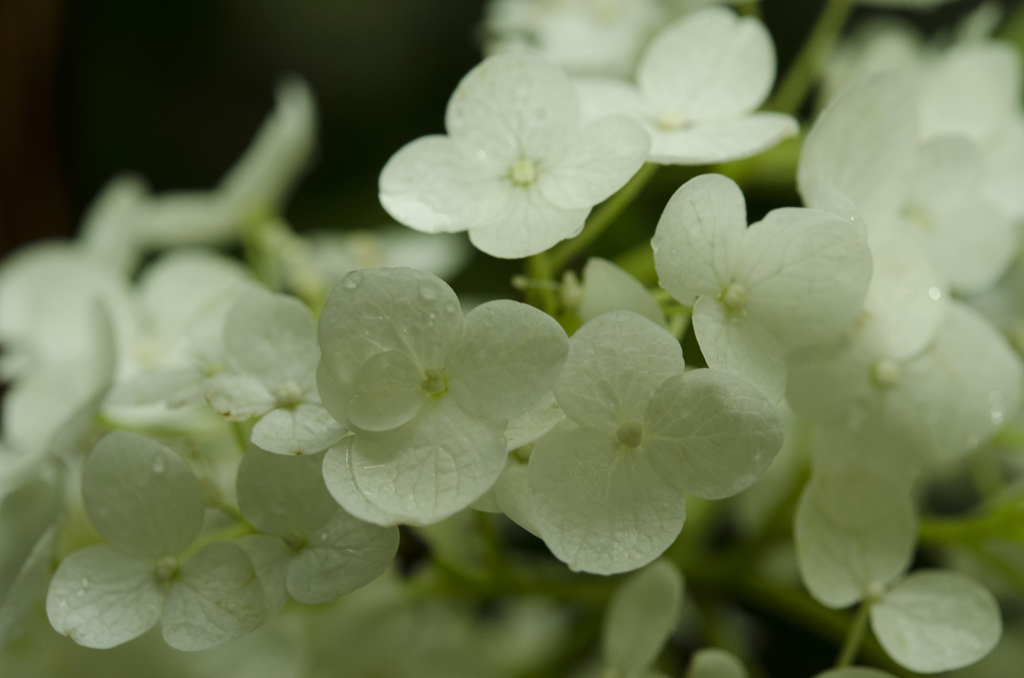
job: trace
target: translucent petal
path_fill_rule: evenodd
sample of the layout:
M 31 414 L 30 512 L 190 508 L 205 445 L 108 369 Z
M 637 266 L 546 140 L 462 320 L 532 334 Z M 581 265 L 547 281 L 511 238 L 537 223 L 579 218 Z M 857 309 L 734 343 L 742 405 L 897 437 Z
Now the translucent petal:
M 910 566 L 917 540 L 917 523 L 911 498 L 909 479 L 860 455 L 835 455 L 818 458 L 812 477 L 801 496 L 794 523 L 795 544 L 802 579 L 813 597 L 828 607 L 841 608 L 854 604 L 870 593 L 876 594 L 898 577 Z
M 236 372 L 257 377 L 271 390 L 288 385 L 293 385 L 305 392 L 312 388 L 315 369 L 320 356 L 317 344 L 316 324 L 308 308 L 295 297 L 255 290 L 246 293 L 235 303 L 227 317 L 224 331 L 225 353 L 229 367 Z
M 606 667 L 616 669 L 622 676 L 642 676 L 651 668 L 678 622 L 682 608 L 684 583 L 678 568 L 669 561 L 660 560 L 631 575 L 616 588 L 606 608 L 603 622 L 601 648 Z
M 539 441 L 530 458 L 529 483 L 533 521 L 551 552 L 575 571 L 610 574 L 636 569 L 654 560 L 677 538 L 686 517 L 683 493 L 665 482 L 662 472 L 642 450 L 630 450 L 621 445 L 612 432 L 581 428 L 571 431 L 550 433 Z
M 699 297 L 693 309 L 692 321 L 694 330 L 707 364 L 711 368 L 739 376 L 755 385 L 774 403 L 780 402 L 785 393 L 787 376 L 785 353 L 779 341 L 754 318 L 746 314 L 735 314 L 726 309 L 720 301 L 709 295 Z
M 580 98 L 581 109 L 586 118 L 597 118 L 613 115 L 625 115 L 642 122 L 648 129 L 652 126 L 647 122 L 657 117 L 651 102 L 646 98 L 632 82 L 618 78 L 604 77 L 587 77 L 573 79 Z
M 323 276 L 327 285 L 332 287 L 351 271 L 366 268 L 389 267 L 408 267 L 426 271 L 446 280 L 451 280 L 464 269 L 473 253 L 465 236 L 454 234 L 423 234 L 395 226 L 385 226 L 371 230 L 330 230 L 314 231 L 308 234 L 309 256 L 315 269 Z
M 682 492 L 707 499 L 718 499 L 734 495 L 751 485 L 769 466 L 782 445 L 782 420 L 776 408 L 751 384 L 739 378 L 712 370 L 695 370 L 666 380 L 651 399 L 643 419 L 641 445 L 662 479 Z
M 94 527 L 114 548 L 140 558 L 154 558 L 177 555 L 186 549 L 198 535 L 202 525 L 204 510 L 203 493 L 199 482 L 185 461 L 164 445 L 139 435 L 122 431 L 113 431 L 100 440 L 86 459 L 82 480 L 82 491 L 85 508 Z
M 965 135 L 977 141 L 984 141 L 1010 119 L 1019 115 L 1022 77 L 1020 55 L 1009 42 L 985 41 L 971 44 L 955 45 L 943 54 L 924 75 L 919 92 L 922 136 L 926 138 L 947 134 Z
M 338 509 L 334 517 L 312 535 L 290 564 L 287 577 L 288 592 L 298 601 L 309 604 L 329 602 L 368 583 L 383 573 L 390 565 L 397 551 L 399 540 L 398 527 L 381 527 L 363 522 Z
M 264 592 L 264 602 L 268 616 L 273 616 L 289 601 L 289 595 L 286 584 L 288 569 L 296 554 L 278 538 L 255 534 L 243 536 L 235 541 L 249 555 Z
M 1019 191 L 1019 187 L 1024 181 L 1024 115 L 1011 121 L 993 135 L 993 139 L 984 151 L 986 164 L 989 169 L 984 188 L 985 195 L 991 202 L 1005 213 L 1018 220 L 1024 219 L 1024 192 Z
M 348 398 L 342 407 L 346 417 L 354 426 L 371 431 L 382 431 L 392 429 L 407 422 L 415 416 L 428 396 L 422 387 L 424 380 L 424 370 L 408 355 L 399 351 L 387 351 L 377 354 L 366 361 L 356 374 L 351 389 L 345 389 L 343 396 Z
M 251 444 L 238 468 L 236 484 L 239 507 L 246 519 L 261 532 L 282 537 L 305 538 L 313 534 L 332 518 L 338 507 L 325 486 L 321 469 L 324 460 L 319 454 L 294 458 L 273 454 Z
M 574 133 L 567 135 L 558 148 L 545 159 L 544 169 L 538 178 L 538 187 L 552 204 L 565 209 L 589 208 L 605 200 L 628 182 L 645 162 L 650 146 L 650 138 L 638 123 L 625 116 L 608 116 L 582 123 Z
M 831 213 L 812 209 L 784 208 L 771 211 L 765 219 L 751 226 L 743 239 L 742 254 L 737 264 L 738 279 L 747 293 L 746 309 L 749 316 L 768 330 L 787 349 L 820 342 L 837 336 L 850 325 L 860 312 L 871 279 L 872 261 L 863 224 L 850 222 Z
M 738 245 L 747 228 L 745 199 L 740 189 L 732 180 L 720 175 L 702 175 L 686 183 L 673 195 L 660 218 L 652 244 L 660 284 L 681 303 L 692 306 L 699 295 L 718 295 L 731 282 Z
M 164 403 L 169 407 L 180 407 L 186 405 L 202 405 L 205 401 L 203 390 L 204 375 L 201 370 L 191 367 L 180 367 L 141 373 L 115 384 L 106 401 L 107 406 L 140 406 Z M 227 393 L 217 393 L 217 401 L 226 412 L 231 404 Z M 218 391 L 222 391 L 223 385 L 219 385 Z
M 319 403 L 302 403 L 292 408 L 281 408 L 273 410 L 262 417 L 253 428 L 251 438 L 253 443 L 268 451 L 283 455 L 309 455 L 323 451 L 338 441 L 346 432 Z
M 480 156 L 467 153 L 446 136 L 430 135 L 409 142 L 391 157 L 382 170 L 379 180 L 379 199 L 386 211 L 397 221 L 419 231 L 435 233 L 464 231 L 486 222 L 505 210 L 512 197 L 512 186 L 507 179 L 509 160 L 503 157 Z
M 647 130 L 651 138 L 650 162 L 666 165 L 698 165 L 725 162 L 754 156 L 777 145 L 782 140 L 795 136 L 799 131 L 799 124 L 792 116 L 771 112 L 761 112 L 738 118 L 702 120 L 677 130 L 668 130 L 648 123 Z
M 590 211 L 589 207 L 568 209 L 557 206 L 546 198 L 538 184 L 527 187 L 518 187 L 511 193 L 511 198 L 498 214 L 488 222 L 470 230 L 469 235 L 471 243 L 478 249 L 497 258 L 513 259 L 526 257 L 546 250 L 561 241 L 575 236 L 580 232 Z
M 515 523 L 535 536 L 540 536 L 540 531 L 533 516 L 533 510 L 529 487 L 529 476 L 528 465 L 511 457 L 495 485 L 494 492 L 496 502 L 503 513 Z
M 876 669 L 864 667 L 851 666 L 837 669 L 831 669 L 818 674 L 813 678 L 895 678 L 892 674 Z
M 398 351 L 404 353 L 423 368 L 439 368 L 444 366 L 462 334 L 462 314 L 457 296 L 446 283 L 427 273 L 405 268 L 358 270 L 349 274 L 333 290 L 319 319 L 319 341 L 324 361 L 341 382 L 352 383 L 357 373 L 370 358 L 385 351 Z
M 580 117 L 578 98 L 570 81 L 563 71 L 540 58 L 526 53 L 517 53 L 492 56 L 486 59 L 464 76 L 449 100 L 445 120 L 447 130 L 452 140 L 465 152 L 478 158 L 481 151 L 487 156 L 515 161 L 519 156 L 540 159 L 569 133 Z
M 754 110 L 764 101 L 774 83 L 776 62 L 771 36 L 762 22 L 752 18 L 738 17 L 731 11 L 720 8 L 708 8 L 684 17 L 661 31 L 647 49 L 638 68 L 637 79 L 641 90 L 662 113 L 676 113 L 686 120 L 700 120 L 736 117 Z
M 62 475 L 49 466 L 37 467 L 33 466 L 23 471 L 17 468 L 0 470 L 0 475 L 4 480 L 0 485 L 0 531 L 3 547 L 0 551 L 0 610 L 6 607 L 10 598 L 17 595 L 16 582 L 21 576 L 33 552 L 51 529 L 60 524 L 63 500 Z M 49 562 L 44 567 L 49 575 Z M 0 619 L 5 615 L 0 611 Z
M 221 373 L 203 380 L 202 385 L 203 395 L 212 409 L 231 421 L 244 421 L 266 413 L 276 406 L 276 398 L 261 380 L 253 376 L 241 374 Z
M 144 561 L 123 554 L 105 545 L 86 547 L 73 553 L 62 561 L 51 582 L 46 601 L 47 616 L 56 631 L 87 647 L 105 649 L 117 646 L 141 635 L 159 622 L 166 595 L 166 586 L 157 580 L 153 566 Z
M 553 389 L 559 405 L 568 417 L 586 426 L 607 431 L 614 436 L 615 429 L 622 424 L 640 420 L 654 391 L 666 379 L 683 371 L 684 365 L 680 344 L 670 333 L 643 317 L 628 311 L 617 311 L 597 317 L 578 330 L 570 341 L 569 357 Z
M 667 327 L 664 315 L 658 303 L 641 283 L 623 269 L 607 260 L 597 257 L 590 257 L 583 269 L 583 297 L 577 310 L 580 320 L 585 323 L 605 313 L 618 310 L 628 310 L 639 314 L 663 327 Z
M 41 536 L 22 563 L 20 569 L 13 578 L 0 604 L 0 646 L 6 647 L 7 643 L 22 633 L 27 622 L 38 605 L 39 601 L 45 599 L 47 589 L 52 579 L 52 564 L 55 556 L 58 534 L 58 528 L 55 524 Z
M 853 216 L 837 205 L 837 196 L 853 201 L 855 209 L 865 216 L 894 213 L 900 206 L 907 193 L 913 169 L 915 147 L 917 140 L 917 113 L 913 94 L 914 86 L 901 75 L 885 73 L 856 82 L 840 92 L 819 116 L 803 143 L 798 170 L 798 187 L 806 206 L 833 211 L 845 216 Z
M 697 651 L 692 657 L 689 669 L 686 674 L 686 678 L 748 678 L 748 673 L 745 666 L 741 660 L 731 653 L 725 650 L 717 648 L 706 648 Z
M 524 413 L 510 420 L 504 434 L 506 441 L 507 450 L 510 451 L 536 441 L 542 436 L 564 420 L 565 416 L 557 402 L 552 391 L 548 391 L 539 399 Z
M 394 430 L 380 433 L 358 433 L 350 445 L 337 445 L 328 451 L 324 464 L 324 478 L 334 498 L 351 514 L 366 521 L 384 525 L 402 523 L 431 524 L 467 507 L 495 482 L 504 464 L 506 454 L 503 433 L 507 421 L 489 421 L 466 412 L 453 398 L 443 396 L 427 404 L 412 421 Z
M 265 621 L 264 593 L 249 556 L 241 547 L 233 543 L 221 541 L 207 544 L 181 566 L 178 577 L 171 583 L 162 617 L 162 632 L 164 640 L 173 648 L 188 651 L 205 650 L 221 645 L 247 634 Z
M 989 653 L 999 641 L 1002 631 L 1000 608 L 994 596 L 984 587 L 966 575 L 954 571 L 925 570 L 914 572 L 889 592 L 871 610 L 872 629 L 883 647 L 898 663 L 918 673 L 934 673 L 960 668 L 974 663 Z
M 449 393 L 468 411 L 487 419 L 506 420 L 523 414 L 549 390 L 565 364 L 569 350 L 569 343 L 564 330 L 552 317 L 528 305 L 508 300 L 497 300 L 477 307 L 464 318 L 462 342 L 444 371 Z

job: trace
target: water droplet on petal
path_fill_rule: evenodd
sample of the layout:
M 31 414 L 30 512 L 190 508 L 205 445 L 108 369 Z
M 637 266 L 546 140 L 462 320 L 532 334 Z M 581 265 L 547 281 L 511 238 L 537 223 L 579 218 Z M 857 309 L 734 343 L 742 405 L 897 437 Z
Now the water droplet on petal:
M 84 589 L 89 587 L 90 583 L 90 582 L 87 578 L 83 578 L 80 583 L 81 587 Z
M 933 300 L 937 301 L 941 299 L 942 295 L 941 290 L 937 287 L 929 287 L 928 293 L 929 297 Z
M 158 456 L 155 460 L 152 465 L 152 469 L 153 473 L 158 475 L 163 473 L 165 469 L 165 464 L 164 460 L 162 456 Z
M 437 297 L 437 290 L 432 286 L 426 285 L 420 286 L 420 295 L 423 300 L 428 301 L 434 301 Z

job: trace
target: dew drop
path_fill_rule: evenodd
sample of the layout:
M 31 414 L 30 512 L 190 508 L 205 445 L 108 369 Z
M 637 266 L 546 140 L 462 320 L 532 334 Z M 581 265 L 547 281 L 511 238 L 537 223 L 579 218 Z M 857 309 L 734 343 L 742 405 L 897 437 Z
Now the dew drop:
M 932 300 L 937 301 L 941 299 L 942 295 L 941 290 L 937 287 L 929 287 L 928 294 Z
M 487 156 L 486 152 L 482 150 L 478 150 L 476 153 L 476 157 L 480 160 L 485 160 Z
M 83 578 L 80 583 L 81 587 L 84 589 L 89 587 L 90 583 L 89 579 L 85 578 Z
M 161 456 L 157 456 L 151 467 L 154 474 L 162 474 L 165 470 L 165 464 L 164 460 Z
M 1001 405 L 993 405 L 991 409 L 991 422 L 995 425 L 1001 425 L 1004 420 L 1004 416 L 1003 409 Z
M 428 301 L 434 301 L 437 297 L 437 290 L 432 286 L 424 285 L 420 287 L 420 295 L 423 300 Z

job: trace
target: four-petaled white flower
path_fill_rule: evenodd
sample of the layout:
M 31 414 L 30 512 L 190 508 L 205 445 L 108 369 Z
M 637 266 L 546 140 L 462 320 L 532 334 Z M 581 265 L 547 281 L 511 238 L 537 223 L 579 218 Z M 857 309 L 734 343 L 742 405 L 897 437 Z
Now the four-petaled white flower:
M 467 231 L 475 247 L 498 258 L 519 258 L 538 253 L 579 233 L 591 208 L 616 192 L 641 168 L 650 144 L 640 125 L 623 116 L 609 116 L 589 121 L 582 120 L 577 95 L 566 74 L 538 57 L 524 54 L 491 56 L 467 74 L 451 96 L 446 113 L 447 136 L 431 135 L 412 141 L 396 153 L 383 168 L 379 181 L 381 203 L 396 221 L 425 232 Z
M 614 79 L 588 79 L 577 82 L 585 113 L 592 115 L 615 113 L 630 115 L 644 126 L 651 138 L 650 161 L 661 164 L 695 165 L 728 161 L 755 155 L 796 134 L 800 127 L 792 116 L 771 112 L 754 112 L 767 98 L 775 78 L 776 60 L 771 37 L 764 25 L 757 19 L 736 16 L 730 9 L 711 7 L 683 17 L 657 35 L 642 58 L 636 74 L 636 84 Z
M 320 318 L 320 345 L 323 355 L 316 378 L 325 407 L 354 434 L 329 450 L 324 461 L 324 477 L 333 496 L 352 516 L 383 525 L 405 522 L 423 525 L 436 522 L 469 505 L 495 483 L 505 463 L 507 446 L 504 433 L 509 420 L 527 411 L 552 385 L 567 357 L 568 343 L 564 332 L 553 318 L 531 307 L 513 301 L 491 301 L 463 316 L 457 296 L 445 282 L 425 272 L 398 268 L 352 272 L 334 289 Z

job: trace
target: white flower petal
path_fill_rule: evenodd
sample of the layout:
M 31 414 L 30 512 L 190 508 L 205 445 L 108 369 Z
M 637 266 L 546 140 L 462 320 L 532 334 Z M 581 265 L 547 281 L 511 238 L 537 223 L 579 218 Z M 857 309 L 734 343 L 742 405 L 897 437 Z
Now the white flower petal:
M 557 402 L 552 391 L 548 391 L 529 408 L 526 412 L 510 420 L 504 434 L 508 452 L 524 446 L 537 440 L 564 420 L 565 416 Z
M 13 573 L 0 573 L 5 580 L 9 574 L 13 574 L 7 590 L 0 597 L 0 645 L 4 646 L 23 632 L 26 623 L 38 605 L 39 601 L 45 599 L 47 589 L 52 579 L 52 564 L 55 556 L 59 526 L 53 525 L 41 536 L 21 564 L 21 569 Z
M 748 678 L 748 673 L 742 661 L 730 652 L 717 648 L 704 648 L 694 653 L 685 678 Z M 857 678 L 855 675 L 847 678 Z
M 884 649 L 900 664 L 918 673 L 936 673 L 959 668 L 972 664 L 988 654 L 1001 638 L 1002 626 L 999 606 L 993 595 L 984 587 L 966 575 L 952 571 L 925 570 L 913 573 L 885 595 L 883 600 L 871 608 L 871 627 Z
M 497 258 L 513 259 L 526 257 L 545 251 L 561 241 L 575 236 L 582 230 L 590 207 L 565 209 L 554 204 L 545 197 L 539 185 L 526 187 L 515 187 L 511 194 L 511 199 L 503 208 L 501 213 L 493 217 L 490 221 L 470 230 L 469 235 L 471 243 L 478 249 Z
M 172 408 L 188 405 L 202 405 L 205 401 L 203 390 L 204 374 L 196 367 L 179 367 L 141 373 L 118 383 L 112 388 L 106 402 L 106 406 L 125 407 L 152 405 L 163 403 Z M 226 399 L 221 402 L 224 407 L 230 407 Z M 218 399 L 224 396 L 218 395 Z
M 818 674 L 813 678 L 895 678 L 892 674 L 881 670 L 871 668 L 855 666 L 851 666 L 838 669 L 831 669 Z
M 529 474 L 528 465 L 510 457 L 506 466 L 495 485 L 494 490 L 495 501 L 502 512 L 512 521 L 535 536 L 541 536 L 533 515 L 533 506 L 529 486 Z
M 321 471 L 323 458 L 317 455 L 292 458 L 270 453 L 253 445 L 249 447 L 238 469 L 236 483 L 239 507 L 246 519 L 260 531 L 274 536 L 303 538 L 311 535 L 332 518 L 338 507 L 326 488 Z
M 651 147 L 649 161 L 660 164 L 699 165 L 726 162 L 754 156 L 775 146 L 785 139 L 795 136 L 799 131 L 799 124 L 792 116 L 773 112 L 762 112 L 738 118 L 701 120 L 679 130 L 667 130 L 648 124 L 648 132 L 651 137 Z
M 708 8 L 686 16 L 661 31 L 652 42 L 645 53 L 638 69 L 637 78 L 641 90 L 661 113 L 675 113 L 687 120 L 700 120 L 735 117 L 753 111 L 765 100 L 774 82 L 776 65 L 775 51 L 770 34 L 762 22 L 753 18 L 737 16 L 734 12 L 721 8 Z
M 666 380 L 651 399 L 643 419 L 641 445 L 664 480 L 683 492 L 707 499 L 718 499 L 734 495 L 753 484 L 768 467 L 782 445 L 782 421 L 777 409 L 753 386 L 742 379 L 712 370 L 695 370 Z
M 692 306 L 699 295 L 718 295 L 731 283 L 738 243 L 747 229 L 745 200 L 740 189 L 732 180 L 720 175 L 700 175 L 683 185 L 671 198 L 660 219 L 652 243 L 656 267 L 661 285 L 681 303 Z
M 337 442 L 346 432 L 319 403 L 301 403 L 293 408 L 282 408 L 273 410 L 262 417 L 253 428 L 251 438 L 253 443 L 266 450 L 281 455 L 311 455 L 325 450 Z
M 91 523 L 112 547 L 143 559 L 177 555 L 186 549 L 199 534 L 204 516 L 203 493 L 199 482 L 185 461 L 164 445 L 139 435 L 122 431 L 113 431 L 100 440 L 86 459 L 82 479 L 83 500 Z
M 371 431 L 382 431 L 395 428 L 407 422 L 414 417 L 429 396 L 422 386 L 424 379 L 424 370 L 408 355 L 399 351 L 388 351 L 378 354 L 366 361 L 356 374 L 351 388 L 343 390 L 347 401 L 341 407 L 347 419 L 356 427 Z
M 105 545 L 86 547 L 73 553 L 62 561 L 51 582 L 46 601 L 47 616 L 56 631 L 87 647 L 105 649 L 117 646 L 143 634 L 159 621 L 167 594 L 166 586 L 157 580 L 153 565 L 123 554 Z
M 665 482 L 662 472 L 642 450 L 625 450 L 612 432 L 581 428 L 571 431 L 550 433 L 539 441 L 529 460 L 529 483 L 533 522 L 552 553 L 575 571 L 610 574 L 636 569 L 654 560 L 677 538 L 686 517 L 683 494 Z
M 580 320 L 585 323 L 605 313 L 620 310 L 631 311 L 643 316 L 663 327 L 667 327 L 664 315 L 659 304 L 639 281 L 620 267 L 607 260 L 597 257 L 590 257 L 582 270 L 583 297 L 577 310 Z
M 226 373 L 221 373 L 202 381 L 202 391 L 206 400 L 214 411 L 231 421 L 245 421 L 251 418 L 265 414 L 276 406 L 276 399 L 264 383 L 255 376 Z
M 574 83 L 580 98 L 581 110 L 586 118 L 598 118 L 611 115 L 625 115 L 642 122 L 655 118 L 655 113 L 650 103 L 632 82 L 616 78 L 602 77 L 575 78 Z
M 859 455 L 819 456 L 810 481 L 802 493 L 795 518 L 794 531 L 798 561 L 802 578 L 813 597 L 828 607 L 841 608 L 854 604 L 870 593 L 879 591 L 901 575 L 910 566 L 917 540 L 917 524 L 908 480 L 890 469 Z
M 780 402 L 786 391 L 787 370 L 784 350 L 780 343 L 765 327 L 748 315 L 732 314 L 720 301 L 708 295 L 700 297 L 694 307 L 692 319 L 694 331 L 705 359 L 709 367 L 739 376 L 755 385 L 774 403 Z
M 606 608 L 603 621 L 601 647 L 605 665 L 616 670 L 623 676 L 644 676 L 657 659 L 669 637 L 675 629 L 682 610 L 684 582 L 678 568 L 668 560 L 660 560 L 631 575 L 616 588 Z
M 506 420 L 523 414 L 549 390 L 561 371 L 569 352 L 569 343 L 564 331 L 552 317 L 528 305 L 508 300 L 498 300 L 478 306 L 464 318 L 462 344 L 445 368 L 445 375 L 451 395 L 468 411 L 487 419 Z
M 426 524 L 437 522 L 466 507 L 492 486 L 500 474 L 505 461 L 504 421 L 489 421 L 468 413 L 451 397 L 442 396 L 425 405 L 412 421 L 394 430 L 380 433 L 358 433 L 350 444 L 343 442 L 328 451 L 324 464 L 324 477 L 331 494 L 351 514 L 366 521 L 384 525 L 401 523 Z
M 162 636 L 169 646 L 178 650 L 193 651 L 213 648 L 245 635 L 264 622 L 266 618 L 263 590 L 248 554 L 237 544 L 221 541 L 207 544 L 181 566 L 178 576 L 170 586 L 162 617 Z
M 268 616 L 276 615 L 290 599 L 286 584 L 288 569 L 296 554 L 278 538 L 258 534 L 244 535 L 235 541 L 249 555 L 264 592 L 264 602 Z
M 613 436 L 616 428 L 624 423 L 640 421 L 650 399 L 659 385 L 671 376 L 682 373 L 684 366 L 680 343 L 666 330 L 643 317 L 628 311 L 616 311 L 598 317 L 578 330 L 570 341 L 569 357 L 554 387 L 554 393 L 559 405 L 568 417 L 586 426 L 607 431 Z

